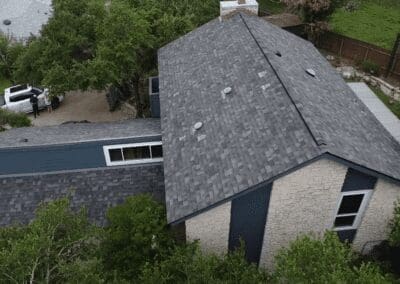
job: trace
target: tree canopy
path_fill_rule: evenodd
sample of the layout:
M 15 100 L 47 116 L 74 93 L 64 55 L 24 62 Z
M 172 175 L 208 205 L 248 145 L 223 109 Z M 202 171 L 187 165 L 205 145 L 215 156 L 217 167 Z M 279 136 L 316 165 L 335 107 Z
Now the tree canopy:
M 157 49 L 218 15 L 218 1 L 212 0 L 115 0 L 111 1 L 99 0 L 53 0 L 53 15 L 42 29 L 40 36 L 31 39 L 22 53 L 12 60 L 13 72 L 6 71 L 15 81 L 47 86 L 53 95 L 59 95 L 71 90 L 104 89 L 112 85 L 116 86 L 126 97 L 134 96 L 137 105 L 138 115 L 142 115 L 142 104 L 138 89 L 139 80 L 145 78 L 148 74 L 156 72 L 157 64 Z M 0 41 L 0 55 L 2 45 Z

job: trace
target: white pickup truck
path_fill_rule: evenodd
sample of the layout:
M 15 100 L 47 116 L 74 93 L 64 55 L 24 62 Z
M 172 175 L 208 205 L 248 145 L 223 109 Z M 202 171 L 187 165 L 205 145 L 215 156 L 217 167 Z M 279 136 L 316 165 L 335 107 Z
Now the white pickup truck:
M 24 85 L 18 85 L 5 89 L 4 97 L 0 97 L 0 107 L 11 111 L 29 113 L 33 111 L 32 106 L 30 102 L 30 98 L 34 95 L 38 95 L 38 105 L 40 110 L 46 107 L 45 102 L 45 96 L 47 96 L 49 91 L 47 88 L 43 89 L 35 87 L 30 86 L 26 84 Z M 63 100 L 64 96 L 59 96 L 52 99 L 52 104 L 54 108 L 58 107 L 58 104 Z

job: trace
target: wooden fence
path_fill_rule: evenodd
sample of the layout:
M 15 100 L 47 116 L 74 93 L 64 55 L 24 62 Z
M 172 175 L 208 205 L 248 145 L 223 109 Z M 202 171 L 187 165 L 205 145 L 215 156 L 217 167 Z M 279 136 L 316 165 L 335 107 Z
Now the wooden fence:
M 320 48 L 344 58 L 351 59 L 358 63 L 368 60 L 373 62 L 379 65 L 381 69 L 381 73 L 392 77 L 400 81 L 400 46 L 397 46 L 397 52 L 387 50 L 382 48 L 359 40 L 354 39 L 332 32 L 327 32 L 321 36 L 316 44 L 318 48 Z

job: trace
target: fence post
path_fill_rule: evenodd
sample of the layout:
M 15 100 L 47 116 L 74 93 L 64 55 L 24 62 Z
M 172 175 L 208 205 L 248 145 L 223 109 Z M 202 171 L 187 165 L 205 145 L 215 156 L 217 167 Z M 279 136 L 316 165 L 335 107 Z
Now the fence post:
M 385 77 L 388 77 L 395 66 L 397 53 L 400 52 L 399 50 L 400 46 L 400 33 L 398 33 L 396 41 L 392 50 L 390 59 L 385 75 Z

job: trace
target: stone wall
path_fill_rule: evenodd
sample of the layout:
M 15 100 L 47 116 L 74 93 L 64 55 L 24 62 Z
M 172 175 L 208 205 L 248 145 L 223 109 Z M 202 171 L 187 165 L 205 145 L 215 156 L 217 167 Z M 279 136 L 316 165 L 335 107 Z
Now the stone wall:
M 273 185 L 269 206 L 262 250 L 261 254 L 260 265 L 272 270 L 274 257 L 281 248 L 286 247 L 299 235 L 312 233 L 318 235 L 322 235 L 325 230 L 332 229 L 335 211 L 347 170 L 347 167 L 330 160 L 319 160 L 275 181 Z
M 393 217 L 394 203 L 400 196 L 400 186 L 393 184 L 381 179 L 379 179 L 372 194 L 369 204 L 366 209 L 360 225 L 353 243 L 354 249 L 363 253 L 368 253 L 373 246 L 378 244 L 383 240 L 387 239 L 389 232 L 388 222 Z
M 41 174 L 13 176 L 0 176 L 0 226 L 5 226 L 14 223 L 26 223 L 34 218 L 34 211 L 41 202 L 47 202 L 70 194 L 71 202 L 73 208 L 77 209 L 85 206 L 88 210 L 89 218 L 99 224 L 105 224 L 105 213 L 108 208 L 120 203 L 127 197 L 133 195 L 141 193 L 150 193 L 158 200 L 164 202 L 164 181 L 163 168 L 162 164 L 149 164 L 120 167 L 113 167 L 85 170 L 69 171 Z
M 217 207 L 209 210 L 186 221 L 186 237 L 188 241 L 199 240 L 201 249 L 205 252 L 208 252 L 220 254 L 224 254 L 228 252 L 228 247 L 230 223 L 231 207 L 231 202 L 227 202 Z

